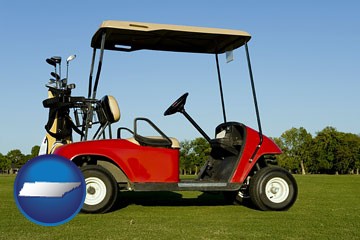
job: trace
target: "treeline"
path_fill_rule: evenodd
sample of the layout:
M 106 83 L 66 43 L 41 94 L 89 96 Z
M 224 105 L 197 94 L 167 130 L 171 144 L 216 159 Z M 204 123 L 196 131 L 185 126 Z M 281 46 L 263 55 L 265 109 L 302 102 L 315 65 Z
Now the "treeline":
M 332 127 L 327 127 L 313 136 L 303 128 L 299 128 L 292 128 L 286 131 L 278 138 L 274 138 L 275 141 L 283 151 L 283 154 L 278 157 L 278 164 L 292 172 L 297 173 L 305 174 L 309 173 L 314 174 L 324 173 L 329 174 L 359 174 L 360 162 L 360 136 L 355 134 L 340 132 Z
M 17 149 L 9 151 L 6 155 L 4 155 L 0 153 L 0 173 L 5 173 L 9 174 L 12 173 L 16 173 L 20 167 L 24 165 L 27 161 L 37 156 L 40 148 L 39 146 L 34 146 L 31 150 L 31 154 L 24 154 L 19 150 Z
M 355 134 L 339 132 L 334 127 L 327 127 L 313 136 L 304 128 L 292 128 L 286 131 L 279 137 L 273 139 L 283 151 L 283 154 L 277 156 L 278 165 L 287 169 L 292 173 L 307 174 L 359 174 L 360 162 L 360 136 Z M 210 153 L 210 147 L 206 140 L 201 137 L 191 141 L 185 141 L 181 142 L 180 158 L 180 170 L 182 174 L 197 174 L 201 166 L 203 165 Z

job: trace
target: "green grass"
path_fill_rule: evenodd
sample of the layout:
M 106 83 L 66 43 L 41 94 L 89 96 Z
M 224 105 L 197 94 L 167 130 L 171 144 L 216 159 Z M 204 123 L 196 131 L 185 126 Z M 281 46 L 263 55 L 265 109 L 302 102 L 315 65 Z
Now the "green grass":
M 154 193 L 122 193 L 123 202 L 117 210 L 103 215 L 92 215 L 80 214 L 66 224 L 56 227 L 44 227 L 34 224 L 21 215 L 14 202 L 13 191 L 14 176 L 0 176 L 0 239 L 24 239 L 28 240 L 43 239 L 192 239 L 333 239 L 360 239 L 360 176 L 353 175 L 340 176 L 318 175 L 296 176 L 299 187 L 299 193 L 298 200 L 292 208 L 285 212 L 263 212 L 242 206 L 225 205 L 221 195 L 211 195 L 198 192 Z

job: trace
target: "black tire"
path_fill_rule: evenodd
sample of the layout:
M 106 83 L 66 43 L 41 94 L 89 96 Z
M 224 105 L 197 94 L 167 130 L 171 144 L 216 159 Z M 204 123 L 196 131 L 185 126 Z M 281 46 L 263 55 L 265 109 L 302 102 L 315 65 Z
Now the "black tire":
M 295 202 L 297 198 L 298 191 L 297 184 L 293 176 L 289 172 L 282 168 L 278 167 L 266 167 L 261 169 L 251 178 L 250 182 L 249 191 L 251 200 L 256 207 L 261 210 L 266 211 L 271 210 L 276 211 L 280 211 L 289 209 Z
M 109 211 L 113 206 L 116 202 L 118 194 L 118 187 L 117 183 L 115 179 L 109 171 L 102 167 L 97 165 L 87 165 L 89 166 L 82 167 L 81 170 L 84 176 L 86 185 L 86 194 L 85 201 L 82 208 L 82 212 L 89 213 L 104 213 Z
M 240 193 L 241 190 L 237 191 L 224 191 L 223 193 L 224 199 L 227 204 L 240 205 L 249 206 L 251 205 L 251 201 L 249 196 L 247 196 L 242 193 Z

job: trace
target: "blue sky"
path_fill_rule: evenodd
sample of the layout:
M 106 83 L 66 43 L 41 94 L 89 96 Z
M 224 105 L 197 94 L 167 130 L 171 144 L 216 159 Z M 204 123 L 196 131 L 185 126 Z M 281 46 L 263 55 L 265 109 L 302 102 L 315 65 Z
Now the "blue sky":
M 69 81 L 77 84 L 74 95 L 86 95 L 92 50 L 89 41 L 103 20 L 119 20 L 188 25 L 244 30 L 253 35 L 249 45 L 264 133 L 269 136 L 277 137 L 292 127 L 304 127 L 313 134 L 327 126 L 332 126 L 343 132 L 359 133 L 360 107 L 359 81 L 360 71 L 360 1 L 259 1 L 225 0 L 141 1 L 14 1 L 2 2 L 0 10 L 1 37 L 0 78 L 0 106 L 2 110 L 0 125 L 0 152 L 4 154 L 13 149 L 19 149 L 24 153 L 29 153 L 32 146 L 39 145 L 45 133 L 44 126 L 47 120 L 47 110 L 41 106 L 47 95 L 45 86 L 52 68 L 44 62 L 47 57 L 58 55 L 64 58 L 74 53 L 78 57 L 71 63 Z M 222 120 L 214 57 L 210 55 L 180 54 L 143 51 L 132 54 L 105 52 L 103 72 L 98 93 L 99 97 L 109 93 L 117 98 L 123 116 L 117 126 L 132 127 L 134 118 L 140 116 L 151 118 L 166 134 L 182 140 L 201 136 L 180 114 L 164 117 L 163 113 L 172 102 L 185 92 L 190 92 L 186 107 L 187 111 L 211 137 L 214 133 L 214 129 Z M 226 65 L 224 56 L 220 56 L 228 120 L 240 121 L 256 129 L 256 123 L 243 49 L 235 52 L 235 61 Z

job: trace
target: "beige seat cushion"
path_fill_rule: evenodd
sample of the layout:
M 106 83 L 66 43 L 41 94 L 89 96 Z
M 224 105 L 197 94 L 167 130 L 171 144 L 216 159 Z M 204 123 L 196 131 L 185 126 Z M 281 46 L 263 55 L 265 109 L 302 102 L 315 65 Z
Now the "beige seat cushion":
M 178 149 L 180 148 L 180 144 L 178 140 L 175 138 L 169 137 L 169 139 L 170 139 L 172 143 L 171 148 Z M 140 145 L 140 143 L 133 137 L 125 139 L 135 144 Z M 163 137 L 159 136 L 145 136 L 148 138 L 156 139 L 160 139 Z

